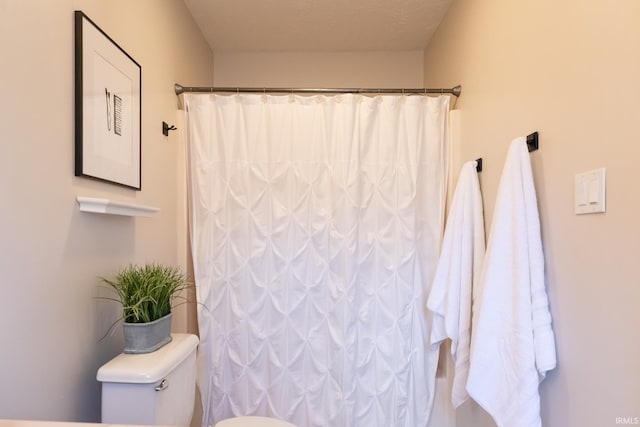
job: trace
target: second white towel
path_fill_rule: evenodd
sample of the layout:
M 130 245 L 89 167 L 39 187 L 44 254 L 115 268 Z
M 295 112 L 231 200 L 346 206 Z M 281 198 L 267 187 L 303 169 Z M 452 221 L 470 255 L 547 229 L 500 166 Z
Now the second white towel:
M 498 427 L 541 427 L 539 388 L 539 380 L 556 365 L 555 343 L 545 286 L 543 249 L 541 238 L 538 208 L 529 155 L 524 136 L 511 142 L 500 181 L 486 254 L 474 308 L 473 329 L 467 390 L 470 396 L 492 416 Z

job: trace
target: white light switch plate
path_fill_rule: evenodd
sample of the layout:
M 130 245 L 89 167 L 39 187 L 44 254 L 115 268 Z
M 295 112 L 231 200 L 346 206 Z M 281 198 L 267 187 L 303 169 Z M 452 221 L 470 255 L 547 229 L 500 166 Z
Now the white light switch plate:
M 606 186 L 605 183 L 605 168 L 601 168 L 594 170 L 577 174 L 575 175 L 575 214 L 581 214 L 600 213 L 606 211 L 605 200 L 606 200 L 605 193 Z

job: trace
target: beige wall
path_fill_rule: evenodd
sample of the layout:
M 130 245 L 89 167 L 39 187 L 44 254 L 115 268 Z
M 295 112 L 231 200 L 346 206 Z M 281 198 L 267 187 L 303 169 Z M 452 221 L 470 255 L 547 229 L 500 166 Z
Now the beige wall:
M 118 314 L 118 307 L 94 298 L 100 275 L 108 276 L 125 263 L 152 260 L 174 264 L 185 260 L 178 248 L 184 245 L 183 219 L 176 203 L 180 193 L 178 171 L 179 142 L 177 133 L 165 138 L 161 133 L 161 121 L 176 123 L 179 114 L 172 84 L 212 84 L 213 56 L 181 0 L 35 0 L 23 1 L 1 0 L 0 5 L 1 88 L 0 103 L 0 271 L 2 295 L 0 306 L 0 418 L 95 421 L 99 419 L 99 386 L 94 377 L 99 366 L 122 349 L 120 330 L 98 343 Z M 142 192 L 81 178 L 73 175 L 74 125 L 73 10 L 82 10 L 142 65 Z M 130 218 L 80 213 L 75 201 L 77 195 L 103 197 L 160 207 L 161 211 L 153 218 Z
M 235 52 L 215 51 L 215 86 L 280 87 L 331 87 L 364 88 L 373 87 L 422 87 L 423 77 L 423 53 L 419 51 L 393 52 Z
M 636 0 L 574 2 L 539 1 L 532 2 L 456 0 L 425 53 L 425 85 L 462 84 L 463 92 L 457 103 L 461 116 L 462 143 L 460 150 L 462 160 L 484 157 L 481 183 L 488 222 L 492 216 L 497 184 L 510 139 L 539 130 L 541 149 L 531 155 L 538 195 L 548 275 L 548 289 L 557 341 L 558 366 L 541 385 L 543 425 L 553 427 L 614 426 L 618 417 L 640 417 L 640 268 L 640 227 L 638 223 L 640 192 L 636 187 L 640 144 L 640 107 L 640 3 Z M 573 212 L 574 174 L 601 167 L 607 168 L 607 213 L 576 217 Z M 467 405 L 457 412 L 457 426 L 492 426 L 477 406 Z

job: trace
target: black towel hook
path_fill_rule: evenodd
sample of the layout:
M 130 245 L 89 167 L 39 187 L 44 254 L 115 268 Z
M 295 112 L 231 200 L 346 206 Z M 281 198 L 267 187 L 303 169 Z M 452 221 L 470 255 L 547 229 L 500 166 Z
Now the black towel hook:
M 481 158 L 479 158 L 475 160 L 476 164 L 476 172 L 481 172 L 482 170 L 483 163 L 483 159 Z
M 538 150 L 539 146 L 538 136 L 538 132 L 536 131 L 531 134 L 526 136 L 526 140 L 528 151 L 530 152 Z
M 169 131 L 173 130 L 177 130 L 177 128 L 173 125 L 170 126 L 169 124 L 163 121 L 162 124 L 162 133 L 166 136 L 170 135 L 169 134 Z

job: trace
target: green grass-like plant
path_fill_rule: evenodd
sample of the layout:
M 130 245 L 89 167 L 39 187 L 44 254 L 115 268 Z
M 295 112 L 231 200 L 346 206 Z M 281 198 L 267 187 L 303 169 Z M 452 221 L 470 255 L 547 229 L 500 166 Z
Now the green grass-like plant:
M 114 280 L 104 278 L 100 279 L 112 288 L 118 295 L 118 301 L 123 305 L 123 321 L 129 323 L 148 323 L 166 316 L 171 312 L 172 302 L 175 296 L 188 286 L 184 275 L 178 267 L 167 266 L 155 263 L 151 263 L 140 266 L 131 264 L 119 271 Z

